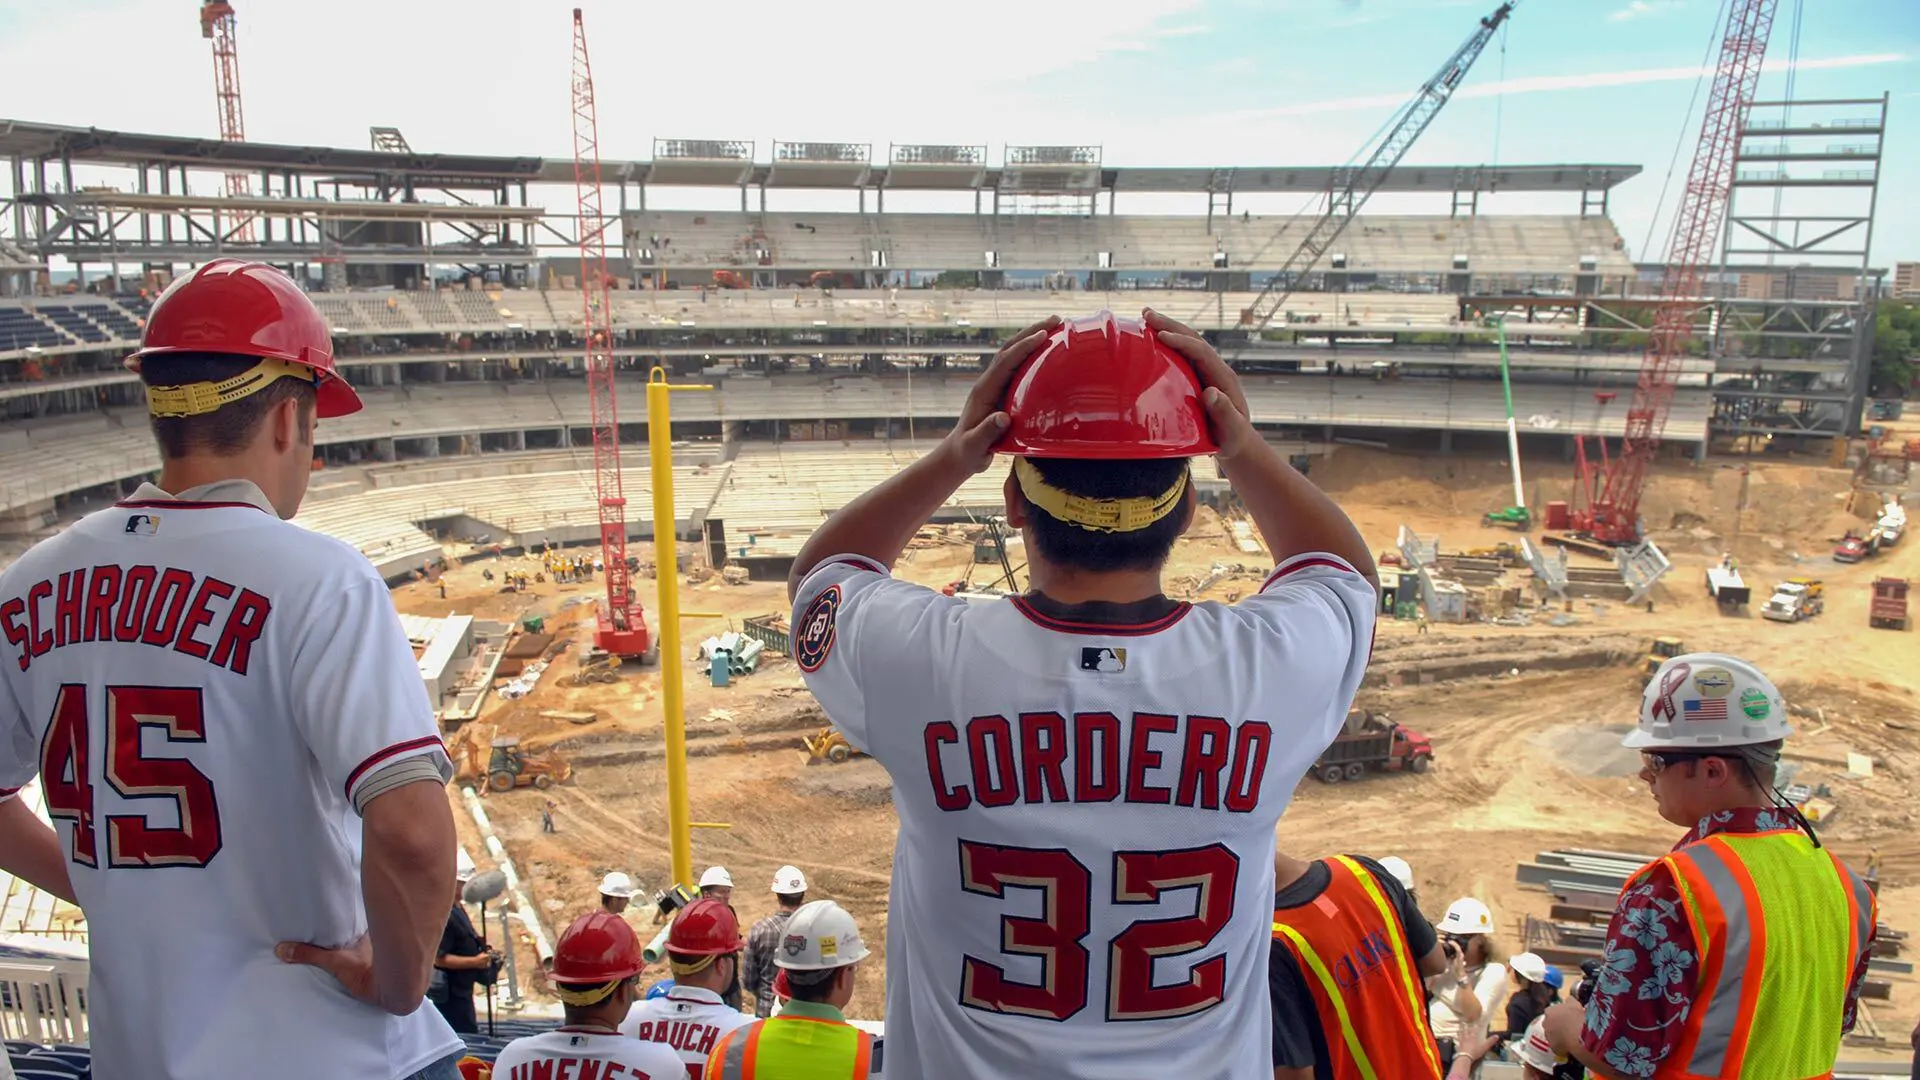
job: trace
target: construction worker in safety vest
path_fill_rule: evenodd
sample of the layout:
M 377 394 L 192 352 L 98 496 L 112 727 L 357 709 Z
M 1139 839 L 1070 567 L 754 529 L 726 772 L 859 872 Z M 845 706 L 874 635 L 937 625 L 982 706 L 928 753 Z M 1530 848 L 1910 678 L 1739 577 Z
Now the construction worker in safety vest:
M 1567 1002 L 1548 1009 L 1544 1029 L 1556 1054 L 1569 1055 L 1608 1080 L 1801 1080 L 1832 1075 L 1843 1034 L 1853 1027 L 1876 923 L 1875 899 L 1865 882 L 1825 849 L 1804 817 L 1775 787 L 1776 766 L 1790 727 L 1782 694 L 1755 666 L 1732 656 L 1701 652 L 1668 659 L 1644 691 L 1637 727 L 1622 742 L 1642 754 L 1642 773 L 1665 820 L 1689 830 L 1671 852 L 1630 877 L 1617 902 L 1590 1003 Z
M 789 982 L 793 996 L 780 1016 L 764 1019 L 729 1033 L 715 1046 L 703 1069 L 706 1080 L 868 1080 L 874 1050 L 872 1036 L 846 1022 L 842 1010 L 852 998 L 857 966 L 869 953 L 851 916 L 831 900 L 807 902 L 789 917 L 775 962 Z
M 1444 972 L 1449 965 L 1436 933 L 1396 876 L 1380 863 L 1361 857 L 1337 856 L 1306 863 L 1280 852 L 1276 857 L 1276 888 L 1269 975 L 1275 1080 L 1442 1080 L 1438 1050 L 1425 1018 L 1424 977 Z

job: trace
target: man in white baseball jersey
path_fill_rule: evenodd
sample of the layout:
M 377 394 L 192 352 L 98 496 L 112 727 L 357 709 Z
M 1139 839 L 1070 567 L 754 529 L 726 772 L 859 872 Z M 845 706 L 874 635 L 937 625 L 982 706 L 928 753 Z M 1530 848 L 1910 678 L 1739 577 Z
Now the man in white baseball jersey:
M 664 996 L 635 1003 L 619 1026 L 620 1033 L 673 1048 L 694 1080 L 701 1080 L 703 1066 L 718 1040 L 734 1029 L 754 1022 L 754 1018 L 725 1003 L 722 994 L 733 983 L 740 952 L 745 946 L 734 911 L 721 899 L 703 897 L 680 909 L 671 925 L 666 948 L 675 984 Z
M 662 1042 L 636 1040 L 618 1030 L 619 1023 L 638 996 L 637 975 L 645 965 L 643 945 L 631 927 L 616 913 L 595 910 L 576 919 L 556 942 L 550 976 L 563 1005 L 565 1022 L 558 1030 L 515 1039 L 500 1051 L 491 1073 L 496 1080 L 686 1080 L 688 1072 L 672 1048 Z
M 1093 1078 L 1144 1075 L 1253 1080 L 1272 1076 L 1266 994 L 1275 826 L 1304 771 L 1338 732 L 1367 662 L 1377 601 L 1368 548 L 1345 514 L 1275 453 L 1254 428 L 1236 376 L 1196 332 L 1150 312 L 1143 321 L 1102 316 L 1034 325 L 998 353 L 972 391 L 953 434 L 926 456 L 833 515 L 802 548 L 793 575 L 795 659 L 836 727 L 890 770 L 899 817 L 887 949 L 888 1072 L 928 1080 L 1002 1076 Z M 1030 561 L 1030 590 L 1002 602 L 968 603 L 892 578 L 887 571 L 912 536 L 996 450 L 1017 455 L 1004 488 L 1007 522 L 1022 531 Z M 1212 452 L 1273 553 L 1276 566 L 1259 592 L 1234 605 L 1177 602 L 1162 592 L 1161 570 L 1196 505 L 1185 458 Z
M 153 307 L 138 364 L 162 457 L 160 479 L 34 548 L 0 576 L 0 786 L 8 796 L 38 772 L 55 830 L 42 825 L 14 799 L 0 806 L 0 865 L 82 906 L 91 926 L 90 1022 L 96 1076 L 167 1076 L 169 1080 L 448 1076 L 459 1042 L 434 1010 L 420 1008 L 454 877 L 455 837 L 443 785 L 452 773 L 410 649 L 383 582 L 354 548 L 289 523 L 307 488 L 316 420 L 355 411 L 359 399 L 333 368 L 326 322 L 287 276 L 265 265 L 217 259 L 176 282 Z

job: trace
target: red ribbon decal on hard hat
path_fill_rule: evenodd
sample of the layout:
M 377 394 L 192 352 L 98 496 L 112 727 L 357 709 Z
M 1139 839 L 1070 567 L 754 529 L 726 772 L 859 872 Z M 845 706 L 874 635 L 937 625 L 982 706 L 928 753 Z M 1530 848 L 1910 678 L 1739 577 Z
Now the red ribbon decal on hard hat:
M 1679 720 L 1680 710 L 1674 699 L 1674 694 L 1681 690 L 1691 672 L 1690 664 L 1683 662 L 1676 665 L 1661 678 L 1656 699 L 1650 711 L 1656 720 L 1664 713 L 1669 723 Z

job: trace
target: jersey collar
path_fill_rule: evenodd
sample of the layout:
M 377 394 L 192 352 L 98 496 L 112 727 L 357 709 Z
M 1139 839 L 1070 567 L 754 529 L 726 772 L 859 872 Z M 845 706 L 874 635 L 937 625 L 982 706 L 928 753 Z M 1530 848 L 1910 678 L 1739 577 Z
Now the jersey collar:
M 190 488 L 178 494 L 170 493 L 151 482 L 143 482 L 132 495 L 118 503 L 119 507 L 184 508 L 202 508 L 250 506 L 278 517 L 278 513 L 260 488 L 248 479 L 229 479 Z
M 695 1001 L 706 1004 L 724 1004 L 723 998 L 718 994 L 706 988 L 676 984 L 665 996 L 669 1001 Z

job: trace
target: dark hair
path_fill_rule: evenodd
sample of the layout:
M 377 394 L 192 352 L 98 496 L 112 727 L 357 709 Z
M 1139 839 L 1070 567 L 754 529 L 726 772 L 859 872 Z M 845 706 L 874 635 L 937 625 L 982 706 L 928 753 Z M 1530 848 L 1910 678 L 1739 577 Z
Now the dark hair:
M 795 1000 L 818 1003 L 823 1002 L 829 997 L 836 977 L 844 968 L 835 968 L 807 971 L 788 969 L 787 973 L 791 997 Z
M 315 386 L 295 378 L 279 378 L 249 396 L 222 406 L 214 412 L 190 417 L 151 417 L 150 423 L 164 458 L 177 458 L 198 452 L 227 457 L 239 453 L 252 440 L 268 413 L 283 400 L 297 400 L 303 424 L 315 408 Z M 219 353 L 176 353 L 147 358 L 142 362 L 141 381 L 150 386 L 170 386 L 201 382 L 219 382 L 245 372 L 259 362 L 256 357 Z
M 1132 532 L 1098 532 L 1059 520 L 1031 502 L 1021 493 L 1038 553 L 1055 565 L 1093 572 L 1159 569 L 1167 560 L 1178 537 L 1186 530 L 1191 506 L 1184 495 L 1182 504 L 1148 527 Z M 1108 460 L 1066 459 L 1028 459 L 1047 483 L 1068 493 L 1095 499 L 1158 497 L 1188 472 L 1186 459 Z
M 775 897 L 777 902 L 782 909 L 795 910 L 805 903 L 806 892 L 802 892 L 794 894 L 776 893 Z

